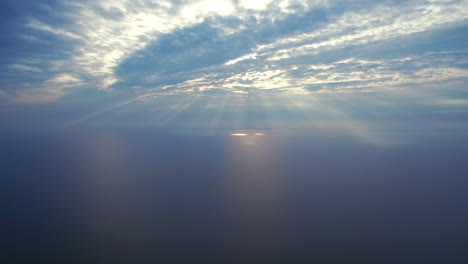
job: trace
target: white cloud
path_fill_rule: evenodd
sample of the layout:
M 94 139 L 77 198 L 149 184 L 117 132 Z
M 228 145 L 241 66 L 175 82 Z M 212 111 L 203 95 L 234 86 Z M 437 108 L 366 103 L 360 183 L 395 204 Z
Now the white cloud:
M 186 19 L 191 20 L 196 20 L 213 14 L 218 15 L 224 16 L 232 14 L 235 10 L 234 6 L 231 1 L 215 0 L 204 0 L 202 1 L 193 1 L 192 3 L 185 6 L 181 9 L 180 15 Z
M 74 39 L 81 39 L 81 36 L 60 28 L 55 28 L 51 26 L 39 21 L 35 19 L 31 19 L 31 21 L 26 25 L 29 27 L 38 30 L 47 32 L 64 37 Z
M 41 70 L 39 68 L 25 65 L 19 64 L 13 64 L 8 66 L 9 68 L 16 69 L 24 71 L 37 72 L 41 72 Z
M 76 2 L 68 4 L 72 7 L 72 12 L 64 15 L 72 19 L 71 30 L 51 26 L 36 19 L 31 19 L 26 26 L 37 30 L 51 33 L 66 38 L 80 40 L 71 52 L 71 59 L 51 61 L 52 69 L 56 69 L 56 74 L 66 74 L 73 72 L 88 76 L 91 83 L 101 89 L 106 89 L 111 85 L 119 81 L 114 73 L 115 69 L 122 61 L 143 48 L 163 34 L 167 34 L 177 29 L 193 25 L 202 22 L 206 17 L 235 15 L 239 17 L 243 16 L 231 1 L 215 1 L 211 0 L 189 1 L 175 7 L 171 1 L 141 1 L 137 3 L 130 0 L 103 0 L 92 3 L 81 4 Z M 265 8 L 268 1 L 252 1 L 248 3 L 244 1 L 242 5 L 260 11 Z M 111 18 L 101 14 L 98 10 L 112 10 L 121 16 Z M 24 36 L 32 41 L 35 37 Z M 173 8 L 177 8 L 177 12 L 173 12 Z M 255 57 L 247 57 L 244 59 L 252 59 Z
M 465 20 L 468 16 L 468 0 L 460 1 L 442 2 L 422 4 L 418 1 L 403 7 L 404 11 L 402 13 L 402 7 L 396 7 L 379 5 L 372 10 L 364 10 L 356 12 L 348 12 L 341 16 L 337 17 L 329 24 L 323 28 L 317 31 L 280 39 L 270 44 L 258 46 L 257 52 L 263 56 L 267 56 L 269 60 L 281 60 L 320 52 L 320 48 L 331 48 L 368 43 L 416 33 L 426 31 L 446 24 Z
M 18 93 L 14 100 L 21 103 L 46 103 L 54 101 L 60 98 L 66 94 L 65 91 L 70 88 L 79 87 L 84 84 L 83 80 L 78 76 L 70 74 L 58 74 L 45 82 L 41 87 L 31 90 L 22 91 Z
M 272 0 L 240 0 L 239 3 L 240 6 L 247 9 L 262 10 L 266 8 L 269 4 L 273 2 Z
M 56 76 L 47 81 L 47 83 L 58 85 L 75 85 L 81 83 L 82 81 L 78 76 L 70 74 L 60 74 Z
M 171 87 L 171 93 L 200 92 L 210 90 L 243 91 L 254 89 L 263 90 L 274 90 L 289 94 L 297 94 L 333 92 L 346 92 L 357 91 L 364 92 L 390 90 L 396 90 L 414 85 L 425 87 L 436 85 L 439 89 L 441 84 L 454 80 L 468 78 L 468 69 L 436 66 L 402 72 L 398 68 L 409 61 L 408 57 L 397 58 L 377 61 L 352 58 L 337 61 L 329 64 L 305 65 L 293 66 L 289 69 L 261 67 L 246 71 L 206 75 L 195 79 L 185 81 L 175 85 L 157 87 L 150 91 L 154 94 Z M 302 72 L 300 76 L 291 75 L 291 70 L 298 70 Z M 410 60 L 419 61 L 424 61 L 425 57 L 418 57 Z M 307 90 L 309 86 L 318 87 L 314 90 Z
M 226 68 L 228 72 L 210 74 L 210 68 L 203 72 L 204 77 L 196 77 L 172 86 L 181 89 L 196 89 L 200 90 L 221 89 L 231 90 L 252 88 L 286 90 L 304 92 L 309 85 L 341 85 L 340 89 L 405 85 L 413 83 L 425 83 L 468 76 L 466 71 L 447 66 L 433 67 L 410 73 L 402 73 L 385 68 L 391 61 L 356 59 L 326 63 L 313 63 L 296 65 L 295 59 L 307 54 L 319 54 L 325 50 L 332 50 L 353 45 L 361 45 L 430 30 L 464 20 L 468 17 L 468 0 L 453 1 L 409 1 L 397 6 L 380 4 L 372 8 L 333 14 L 328 17 L 328 23 L 308 32 L 282 37 L 265 44 L 257 45 L 254 51 L 230 60 L 216 69 L 222 71 Z M 67 39 L 78 40 L 68 53 L 70 58 L 48 61 L 51 78 L 40 84 L 39 89 L 26 94 L 33 94 L 43 92 L 47 95 L 53 94 L 58 98 L 66 93 L 67 89 L 84 85 L 105 89 L 120 81 L 114 71 L 122 62 L 162 36 L 183 28 L 192 26 L 214 16 L 235 17 L 242 21 L 253 16 L 257 18 L 255 25 L 260 28 L 286 16 L 300 7 L 300 13 L 315 8 L 327 8 L 332 6 L 332 1 L 278 0 L 220 1 L 208 0 L 188 1 L 177 3 L 166 0 L 157 1 L 102 0 L 91 3 L 70 3 L 71 12 L 63 15 L 72 21 L 67 29 L 49 25 L 36 19 L 30 19 L 27 24 L 29 28 L 57 35 Z M 13 63 L 9 67 L 16 70 L 40 73 L 42 68 L 21 63 Z M 225 34 L 239 34 L 246 26 L 241 24 L 237 27 L 223 27 Z M 22 34 L 24 38 L 32 42 L 44 41 L 36 37 Z M 298 77 L 291 74 L 295 66 L 301 73 Z M 376 66 L 371 69 L 357 69 L 357 65 L 364 67 Z M 239 62 L 251 60 L 252 67 Z M 403 62 L 414 58 L 398 58 Z M 354 67 L 343 68 L 340 64 Z M 162 88 L 156 86 L 151 92 Z M 152 78 L 142 78 L 143 82 Z
M 252 60 L 256 59 L 257 55 L 258 54 L 254 53 L 252 54 L 248 54 L 235 59 L 229 61 L 224 64 L 227 65 L 232 65 L 237 63 L 241 61 L 248 60 L 252 59 Z

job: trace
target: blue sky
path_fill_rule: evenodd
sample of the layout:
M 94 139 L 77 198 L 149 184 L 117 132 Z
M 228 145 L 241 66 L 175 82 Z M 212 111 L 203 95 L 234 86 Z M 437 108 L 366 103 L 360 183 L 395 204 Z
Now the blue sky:
M 41 1 L 7 0 L 1 2 L 0 99 L 0 121 L 4 124 L 3 129 L 28 129 L 49 127 L 100 126 L 124 126 L 224 129 L 269 129 L 289 127 L 338 127 L 371 137 L 366 127 L 384 124 L 389 126 L 416 123 L 433 124 L 448 123 L 456 127 L 464 127 L 468 108 L 468 0 L 399 1 L 351 1 L 251 0 L 197 1 L 103 0 Z

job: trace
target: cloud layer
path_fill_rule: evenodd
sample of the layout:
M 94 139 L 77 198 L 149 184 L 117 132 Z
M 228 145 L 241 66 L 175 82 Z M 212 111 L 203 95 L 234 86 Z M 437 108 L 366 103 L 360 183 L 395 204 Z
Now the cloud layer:
M 152 1 L 148 0 L 92 1 L 88 0 L 58 1 L 37 1 L 3 1 L 0 7 L 3 13 L 1 27 L 3 38 L 0 63 L 0 106 L 8 113 L 25 105 L 49 105 L 62 111 L 67 124 L 75 124 L 105 115 L 109 123 L 113 119 L 140 120 L 146 124 L 197 124 L 242 128 L 249 125 L 266 128 L 268 119 L 301 123 L 329 119 L 365 119 L 372 120 L 400 118 L 408 112 L 421 120 L 426 115 L 457 119 L 466 114 L 468 95 L 468 0 L 355 1 L 249 0 Z M 350 124 L 353 129 L 363 132 L 357 124 Z
M 56 100 L 79 89 L 126 89 L 139 88 L 151 93 L 164 92 L 169 88 L 174 92 L 201 91 L 217 89 L 228 92 L 246 92 L 251 89 L 277 89 L 288 92 L 299 93 L 340 91 L 350 89 L 367 91 L 403 85 L 431 83 L 466 77 L 467 49 L 463 44 L 467 39 L 468 1 L 387 1 L 380 3 L 369 1 L 295 1 L 291 0 L 273 1 L 128 1 L 74 1 L 64 3 L 53 1 L 42 1 L 38 3 L 7 3 L 10 9 L 16 10 L 16 15 L 8 19 L 9 27 L 4 30 L 10 40 L 8 50 L 15 54 L 4 54 L 2 83 L 3 97 L 25 102 Z

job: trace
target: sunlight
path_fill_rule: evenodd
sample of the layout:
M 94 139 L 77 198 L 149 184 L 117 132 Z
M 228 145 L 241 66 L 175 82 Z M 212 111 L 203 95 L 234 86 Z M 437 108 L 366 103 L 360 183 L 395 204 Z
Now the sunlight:
M 232 136 L 237 137 L 251 137 L 262 136 L 266 136 L 266 132 L 261 130 L 240 130 L 232 132 L 228 135 Z
M 231 136 L 244 137 L 248 135 L 245 133 L 232 133 L 230 134 Z

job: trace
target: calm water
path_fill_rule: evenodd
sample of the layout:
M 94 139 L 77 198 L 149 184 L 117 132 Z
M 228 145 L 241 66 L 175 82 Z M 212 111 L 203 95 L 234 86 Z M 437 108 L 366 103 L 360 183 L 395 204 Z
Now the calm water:
M 431 260 L 440 263 L 460 263 L 468 260 L 468 177 L 468 145 L 459 139 L 437 140 L 423 139 L 412 143 L 393 146 L 372 145 L 340 134 L 292 134 L 270 131 L 221 131 L 216 133 L 134 132 L 95 132 L 14 133 L 3 134 L 0 140 L 1 210 L 1 235 L 4 263 L 313 263 L 355 263 L 424 263 Z

